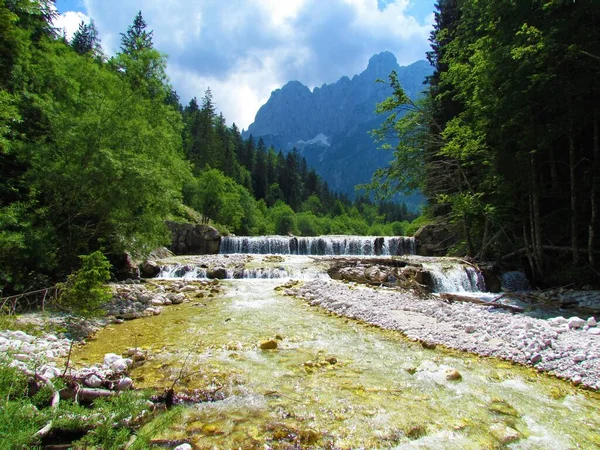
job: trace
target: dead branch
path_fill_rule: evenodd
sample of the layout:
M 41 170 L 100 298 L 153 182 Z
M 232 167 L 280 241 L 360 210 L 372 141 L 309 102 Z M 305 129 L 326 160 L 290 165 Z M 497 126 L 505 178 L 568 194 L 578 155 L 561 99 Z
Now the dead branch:
M 440 294 L 440 298 L 452 302 L 456 301 L 472 303 L 484 306 L 488 306 L 500 308 L 508 310 L 512 312 L 520 313 L 525 312 L 523 308 L 516 306 L 499 303 L 495 303 L 487 302 L 477 298 L 447 293 Z

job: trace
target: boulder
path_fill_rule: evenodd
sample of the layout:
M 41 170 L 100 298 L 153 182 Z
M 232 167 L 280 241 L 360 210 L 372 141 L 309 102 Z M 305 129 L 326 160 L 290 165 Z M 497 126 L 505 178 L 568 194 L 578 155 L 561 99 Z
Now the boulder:
M 426 256 L 445 256 L 449 248 L 455 243 L 455 238 L 446 224 L 425 224 L 415 233 L 414 237 L 416 241 L 416 251 L 417 255 Z
M 151 278 L 155 277 L 159 274 L 161 269 L 160 268 L 156 261 L 150 260 L 148 260 L 143 263 L 141 272 L 143 277 L 147 278 Z
M 223 279 L 227 278 L 227 271 L 225 267 L 219 267 L 221 266 L 217 267 L 212 267 L 208 269 L 207 274 L 208 278 L 217 279 Z
M 364 272 L 365 277 L 370 281 L 376 283 L 383 283 L 387 281 L 389 274 L 383 267 L 379 266 L 369 266 Z
M 495 267 L 487 265 L 489 266 L 479 266 L 480 271 L 483 276 L 486 288 L 490 292 L 497 293 L 501 292 L 502 288 L 501 279 L 499 274 Z
M 171 243 L 169 250 L 178 255 L 188 255 L 193 254 L 197 255 L 204 254 L 218 254 L 221 240 L 221 235 L 216 229 L 208 225 L 198 225 L 187 223 L 166 222 L 171 232 Z
M 116 277 L 118 281 L 127 280 L 138 280 L 140 277 L 140 271 L 136 263 L 130 254 L 125 252 L 115 257 L 111 257 L 110 261 L 114 268 Z

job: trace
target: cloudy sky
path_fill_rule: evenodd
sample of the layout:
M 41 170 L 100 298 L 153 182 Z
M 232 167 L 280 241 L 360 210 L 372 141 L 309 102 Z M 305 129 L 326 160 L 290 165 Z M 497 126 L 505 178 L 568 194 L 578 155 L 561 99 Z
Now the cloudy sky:
M 336 81 L 343 75 L 351 76 L 364 70 L 371 55 L 386 50 L 393 52 L 402 66 L 424 58 L 433 19 L 434 0 L 56 0 L 60 15 L 56 25 L 65 29 L 69 37 L 76 29 L 79 22 L 93 19 L 99 31 L 104 51 L 111 56 L 119 49 L 121 32 L 125 32 L 139 10 L 154 33 L 155 48 L 168 55 L 168 74 L 184 105 L 194 96 L 201 98 L 207 87 L 211 88 L 217 108 L 224 113 L 228 123 L 234 122 L 241 128 L 246 128 L 253 120 L 258 108 L 268 100 L 271 92 L 291 80 L 298 80 L 311 88 Z

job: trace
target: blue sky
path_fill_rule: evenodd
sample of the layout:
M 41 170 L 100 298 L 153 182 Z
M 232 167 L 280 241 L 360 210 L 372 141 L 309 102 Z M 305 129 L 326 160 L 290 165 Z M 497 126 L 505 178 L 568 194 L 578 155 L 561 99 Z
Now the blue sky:
M 140 9 L 150 29 L 154 30 L 154 47 L 168 55 L 168 74 L 183 103 L 187 103 L 193 96 L 201 98 L 207 86 L 211 88 L 217 108 L 223 112 L 229 123 L 235 122 L 241 128 L 247 128 L 259 107 L 267 101 L 271 92 L 291 80 L 298 80 L 311 88 L 335 81 L 344 75 L 351 76 L 364 70 L 371 55 L 385 50 L 393 52 L 402 66 L 424 58 L 433 19 L 434 0 L 147 0 L 57 0 L 56 5 L 61 15 L 56 24 L 70 35 L 81 21 L 95 20 L 105 53 L 113 54 L 119 49 L 120 32 L 125 32 Z

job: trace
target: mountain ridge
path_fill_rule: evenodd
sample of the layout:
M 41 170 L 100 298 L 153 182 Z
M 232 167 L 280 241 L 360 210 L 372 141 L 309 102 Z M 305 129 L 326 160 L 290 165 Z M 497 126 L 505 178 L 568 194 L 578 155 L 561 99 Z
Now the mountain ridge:
M 377 83 L 377 79 L 387 81 L 389 74 L 395 70 L 403 88 L 410 98 L 416 99 L 425 88 L 424 81 L 432 72 L 431 66 L 423 59 L 407 66 L 399 66 L 395 56 L 390 52 L 384 51 L 371 57 L 365 70 L 351 78 L 343 76 L 337 82 L 323 85 L 312 90 L 297 80 L 290 81 L 280 88 L 273 91 L 269 99 L 258 111 L 254 121 L 244 133 L 245 138 L 251 135 L 256 139 L 262 138 L 266 145 L 271 145 L 286 152 L 296 148 L 328 183 L 331 188 L 353 197 L 355 192 L 354 185 L 370 181 L 373 171 L 388 164 L 392 153 L 380 151 L 368 132 L 381 124 L 386 117 L 375 115 L 375 106 L 393 93 L 388 83 Z

